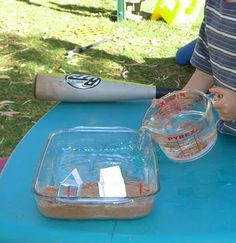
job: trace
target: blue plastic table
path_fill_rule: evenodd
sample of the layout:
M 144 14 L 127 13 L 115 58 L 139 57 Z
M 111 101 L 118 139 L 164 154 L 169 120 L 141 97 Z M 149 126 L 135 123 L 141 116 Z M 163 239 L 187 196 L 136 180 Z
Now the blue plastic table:
M 50 219 L 43 216 L 38 212 L 31 190 L 32 184 L 39 159 L 49 133 L 59 130 L 82 125 L 87 126 L 123 126 L 138 129 L 145 112 L 151 101 L 138 101 L 134 102 L 82 104 L 61 103 L 43 117 L 26 135 L 18 145 L 9 160 L 0 178 L 0 243 L 54 242 L 58 243 L 65 242 L 69 243 L 73 242 L 80 243 L 133 242 L 137 243 L 170 242 L 192 243 L 197 242 L 236 242 L 236 138 L 219 134 L 218 140 L 214 148 L 203 158 L 191 163 L 180 164 L 169 161 L 162 152 L 158 151 L 159 168 L 161 189 L 153 209 L 150 215 L 141 219 L 131 220 L 104 220 L 74 221 Z

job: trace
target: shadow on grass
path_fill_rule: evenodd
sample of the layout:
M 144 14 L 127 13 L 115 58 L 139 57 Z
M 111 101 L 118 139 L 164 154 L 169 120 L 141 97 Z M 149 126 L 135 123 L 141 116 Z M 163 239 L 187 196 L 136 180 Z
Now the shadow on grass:
M 112 15 L 112 14 L 116 14 L 116 11 L 114 11 L 99 7 L 98 8 L 94 7 L 87 7 L 82 5 L 76 4 L 60 4 L 55 2 L 49 1 L 50 5 L 54 6 L 55 7 L 48 6 L 41 4 L 35 3 L 34 1 L 24 0 L 18 0 L 16 1 L 24 2 L 28 4 L 40 7 L 52 8 L 51 9 L 56 11 L 70 13 L 78 15 L 87 17 L 91 17 L 92 14 L 96 15 L 96 17 L 108 17 Z
M 138 63 L 133 59 L 121 54 L 117 55 L 111 54 L 105 51 L 94 48 L 88 50 L 82 54 L 76 57 L 68 58 L 65 55 L 68 50 L 73 49 L 76 45 L 73 43 L 53 38 L 46 39 L 42 39 L 38 36 L 35 36 L 24 38 L 20 36 L 9 34 L 4 36 L 0 33 L 0 38 L 5 41 L 0 42 L 0 46 L 7 43 L 7 48 L 1 50 L 0 55 L 8 59 L 5 65 L 15 67 L 6 72 L 15 81 L 24 80 L 28 77 L 33 77 L 38 71 L 49 72 L 59 72 L 59 69 L 62 69 L 69 73 L 86 73 L 92 75 L 97 75 L 110 78 L 119 79 L 123 79 L 121 75 L 123 69 L 128 75 L 127 80 L 139 83 L 152 84 L 165 87 L 182 86 L 190 76 L 192 73 L 192 68 L 188 66 L 186 67 L 180 67 L 176 64 L 175 57 L 165 58 L 146 58 L 144 63 Z M 114 66 L 118 68 L 114 72 Z M 75 59 L 75 63 L 70 63 Z M 2 62 L 2 66 L 4 66 L 4 62 Z M 186 73 L 183 77 L 182 73 Z
M 38 6 L 39 7 L 43 5 L 33 2 L 35 1 L 29 0 L 18 0 L 16 1 L 24 2 L 28 4 Z
M 52 4 L 60 8 L 62 12 L 63 11 L 68 12 L 81 15 L 82 12 L 84 12 L 83 16 L 90 16 L 90 14 L 100 14 L 104 16 L 108 16 L 111 15 L 112 11 L 104 8 L 98 7 L 99 8 L 93 7 L 88 7 L 84 6 L 77 4 L 79 5 L 71 4 L 61 4 L 54 2 L 49 2 Z M 91 13 L 89 14 L 84 14 L 86 13 Z M 54 9 L 57 10 L 59 9 Z

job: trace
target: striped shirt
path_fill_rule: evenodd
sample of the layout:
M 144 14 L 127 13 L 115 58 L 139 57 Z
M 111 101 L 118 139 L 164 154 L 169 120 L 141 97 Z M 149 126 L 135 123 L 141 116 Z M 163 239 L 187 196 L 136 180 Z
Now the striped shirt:
M 236 3 L 228 3 L 223 0 L 207 0 L 206 2 L 204 19 L 200 29 L 199 35 L 191 61 L 191 64 L 200 70 L 213 76 L 214 85 L 230 89 L 236 92 Z M 236 122 L 234 121 L 228 122 L 218 121 L 217 126 L 218 130 L 223 133 L 231 134 L 236 136 Z

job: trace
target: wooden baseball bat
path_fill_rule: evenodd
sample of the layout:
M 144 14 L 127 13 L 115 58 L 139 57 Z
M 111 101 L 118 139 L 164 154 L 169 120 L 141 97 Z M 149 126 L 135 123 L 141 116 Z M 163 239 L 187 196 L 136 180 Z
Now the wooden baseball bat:
M 100 102 L 119 101 L 126 100 L 149 99 L 158 98 L 170 92 L 172 92 L 177 89 L 172 88 L 168 88 L 158 87 L 151 85 L 140 84 L 129 82 L 113 80 L 105 80 L 94 76 L 82 74 L 71 74 L 67 75 L 59 74 L 48 74 L 38 73 L 35 78 L 34 83 L 34 95 L 37 99 L 44 100 L 58 101 L 71 102 Z

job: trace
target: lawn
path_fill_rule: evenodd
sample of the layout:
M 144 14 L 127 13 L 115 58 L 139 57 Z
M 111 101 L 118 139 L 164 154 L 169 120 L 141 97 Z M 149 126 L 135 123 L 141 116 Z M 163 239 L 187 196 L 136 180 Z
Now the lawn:
M 84 73 L 101 77 L 156 85 L 166 87 L 182 87 L 192 74 L 193 70 L 191 66 L 180 67 L 176 63 L 175 58 L 176 50 L 197 37 L 199 24 L 191 25 L 187 23 L 181 26 L 171 26 L 162 21 L 152 21 L 148 20 L 138 21 L 126 20 L 121 22 L 111 21 L 110 16 L 116 14 L 116 0 L 76 0 L 57 0 L 53 1 L 37 0 L 30 2 L 23 0 L 0 0 L 0 132 L 0 156 L 8 156 L 28 130 L 50 109 L 55 106 L 57 102 L 39 101 L 33 97 L 32 82 L 36 74 L 40 72 L 47 73 Z M 90 49 L 83 53 L 69 57 L 65 55 L 68 50 L 72 49 L 77 45 L 86 45 L 113 36 L 117 36 L 114 40 Z M 155 5 L 155 0 L 146 0 L 142 6 L 142 10 L 149 16 Z

